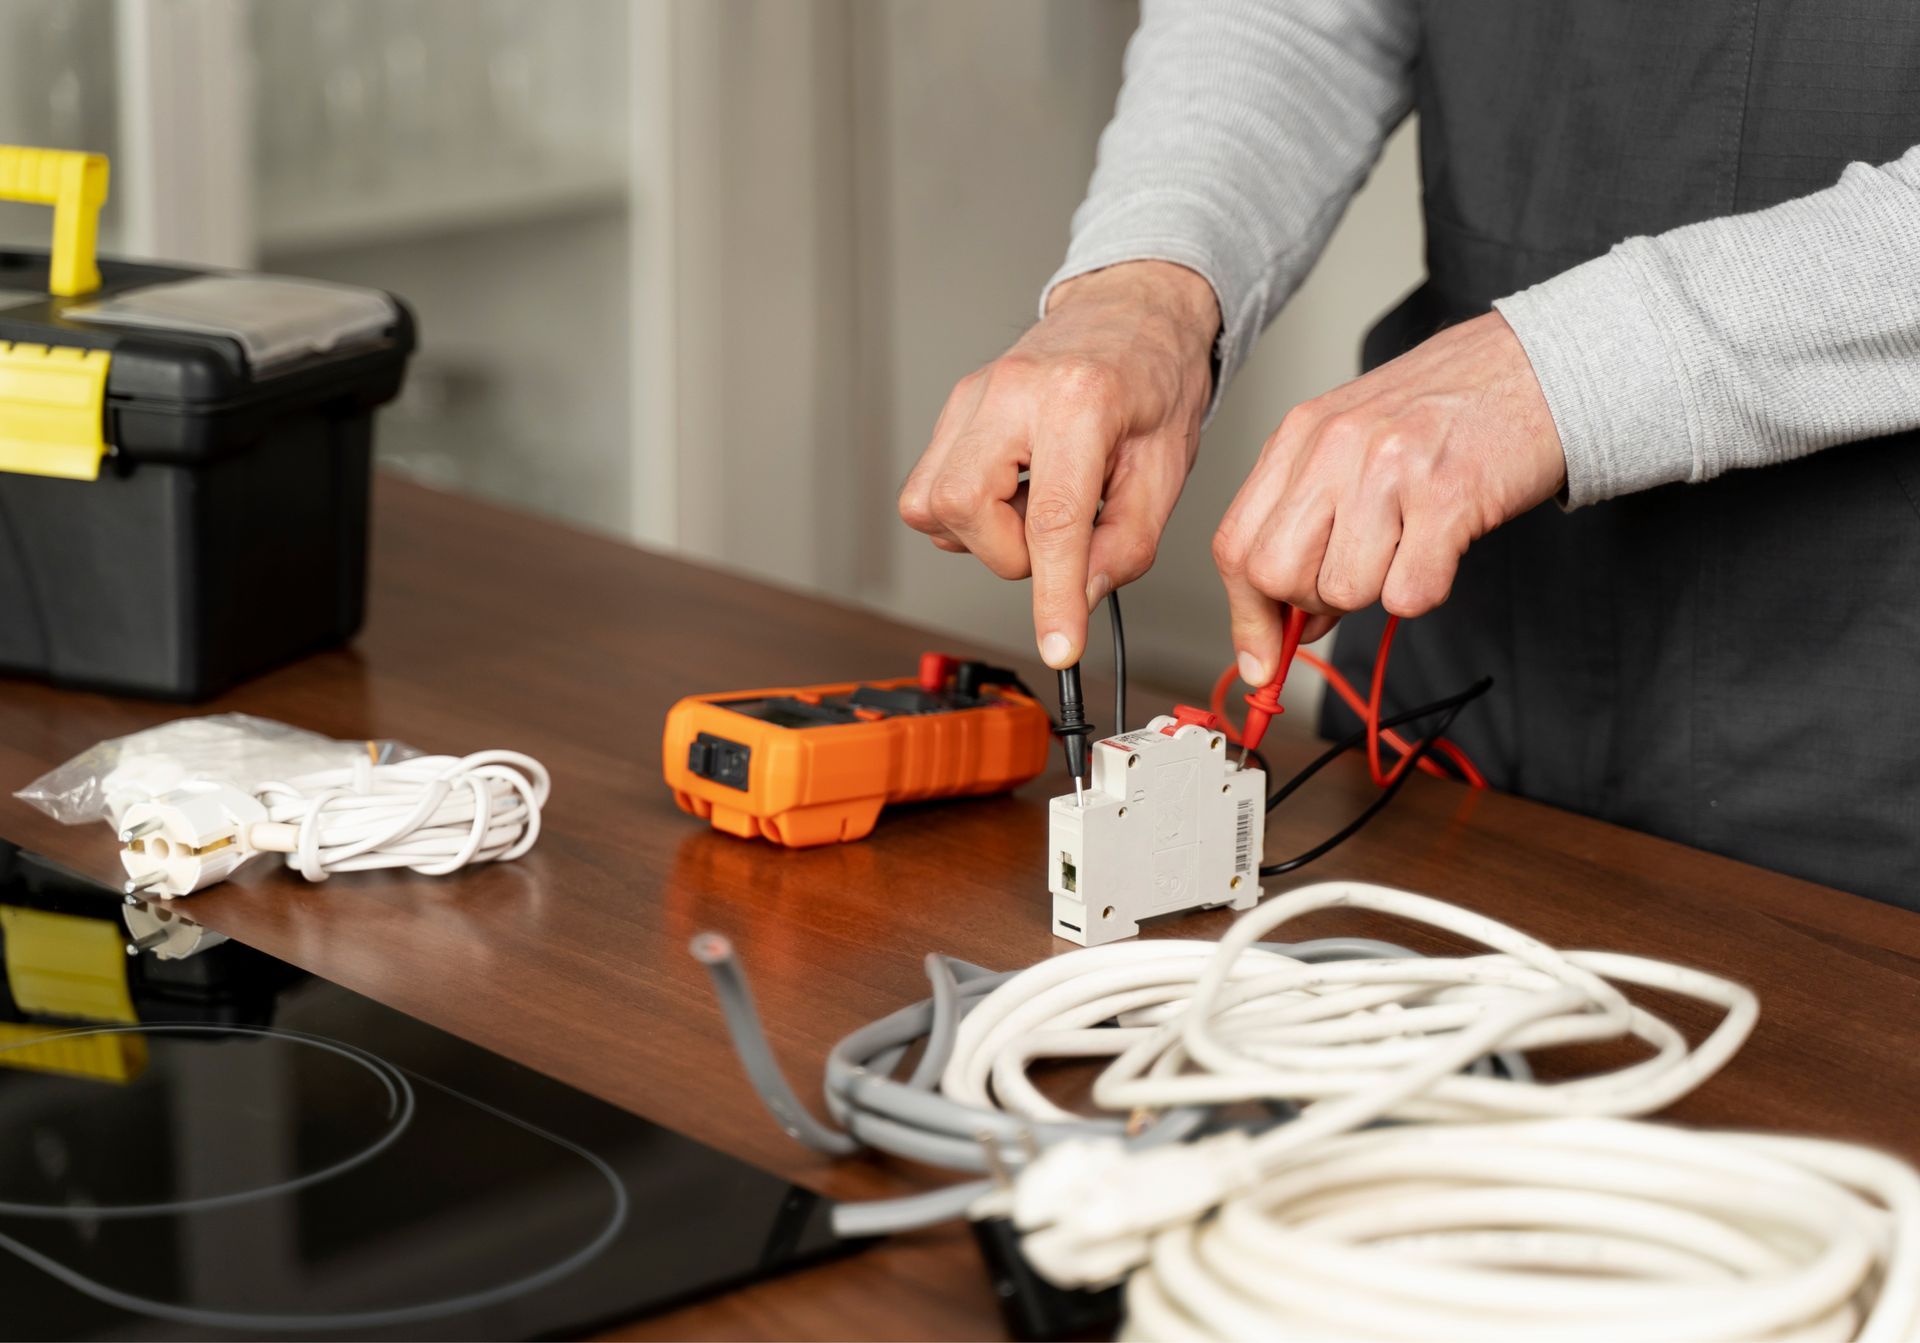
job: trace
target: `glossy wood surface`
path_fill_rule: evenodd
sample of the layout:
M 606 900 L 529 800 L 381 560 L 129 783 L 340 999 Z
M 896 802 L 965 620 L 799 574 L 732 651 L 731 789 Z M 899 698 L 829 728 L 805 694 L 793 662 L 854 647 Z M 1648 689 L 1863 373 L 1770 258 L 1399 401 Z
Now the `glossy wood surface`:
M 828 1162 L 791 1143 L 762 1111 L 735 1064 L 689 940 L 704 928 L 732 935 L 746 959 L 776 1052 L 810 1098 L 827 1048 L 850 1029 L 925 993 L 920 960 L 931 949 L 1009 968 L 1067 949 L 1047 933 L 1044 799 L 1062 784 L 1055 772 L 1008 798 L 893 811 L 864 843 L 796 853 L 714 834 L 677 810 L 660 782 L 659 736 L 666 709 L 682 693 L 906 674 L 925 647 L 955 648 L 951 638 L 388 479 L 379 485 L 370 622 L 356 645 L 273 673 L 205 707 L 271 716 L 340 737 L 395 737 L 436 752 L 512 746 L 545 760 L 556 782 L 539 847 L 522 862 L 437 880 L 369 874 L 313 886 L 264 865 L 192 903 L 194 917 L 282 958 L 833 1196 L 862 1197 L 924 1188 L 929 1174 L 874 1160 Z M 1510 921 L 1558 946 L 1616 948 L 1676 959 L 1756 985 L 1764 1006 L 1757 1035 L 1729 1068 L 1673 1114 L 1694 1123 L 1793 1129 L 1870 1142 L 1920 1158 L 1920 917 L 1519 800 L 1417 777 L 1379 821 L 1301 878 L 1352 877 L 1418 889 Z M 991 1337 L 1000 1331 L 991 1296 L 965 1233 L 946 1229 L 621 1330 L 616 1337 Z M 182 708 L 0 681 L 0 784 L 7 793 L 89 744 L 182 714 Z M 1286 806 L 1269 829 L 1268 857 L 1297 851 L 1336 829 L 1371 793 L 1359 760 L 1347 759 Z M 117 873 L 105 828 L 64 829 L 8 797 L 0 801 L 0 833 L 104 878 Z M 1295 932 L 1362 931 L 1437 950 L 1436 940 L 1381 920 L 1306 920 Z M 1283 721 L 1270 739 L 1275 766 L 1290 773 L 1315 746 Z M 1213 936 L 1228 920 L 1214 913 L 1151 929 L 1155 935 Z M 1134 718 L 1158 711 L 1168 697 L 1136 686 Z M 1096 720 L 1111 688 L 1089 673 Z M 1697 1035 L 1707 1014 L 1675 1009 Z

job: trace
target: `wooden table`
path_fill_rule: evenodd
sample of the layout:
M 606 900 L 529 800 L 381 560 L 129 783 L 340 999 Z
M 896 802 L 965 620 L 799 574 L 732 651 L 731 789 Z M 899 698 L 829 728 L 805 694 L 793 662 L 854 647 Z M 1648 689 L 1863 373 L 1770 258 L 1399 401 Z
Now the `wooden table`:
M 924 648 L 952 646 L 950 638 L 388 479 L 379 484 L 370 623 L 357 644 L 263 677 L 208 707 L 271 716 L 344 738 L 395 737 L 441 752 L 512 746 L 545 760 L 556 782 L 539 847 L 523 861 L 446 880 L 338 877 L 320 888 L 266 869 L 193 900 L 195 918 L 277 956 L 833 1196 L 863 1197 L 923 1188 L 927 1175 L 878 1160 L 826 1161 L 791 1143 L 763 1112 L 734 1063 L 702 973 L 685 951 L 697 930 L 720 929 L 743 949 L 777 1054 L 810 1097 L 827 1048 L 847 1030 L 926 993 L 919 961 L 931 949 L 1010 968 L 1066 949 L 1047 933 L 1044 798 L 1062 784 L 1056 772 L 1008 798 L 890 812 L 868 842 L 797 853 L 717 835 L 676 810 L 660 780 L 659 735 L 666 708 L 683 693 L 906 673 Z M 1752 983 L 1763 997 L 1759 1031 L 1730 1067 L 1673 1113 L 1692 1123 L 1790 1128 L 1879 1144 L 1920 1160 L 1920 917 L 1505 796 L 1418 777 L 1370 828 L 1305 874 L 1390 882 L 1474 907 L 1564 947 L 1601 947 L 1666 956 Z M 944 1229 L 628 1328 L 616 1337 L 987 1337 L 1000 1333 L 992 1299 L 965 1231 Z M 0 783 L 7 792 L 96 741 L 179 715 L 180 708 L 0 682 Z M 1270 857 L 1304 848 L 1353 815 L 1371 789 L 1357 760 L 1346 760 L 1282 810 L 1268 835 Z M 61 828 L 9 797 L 0 802 L 0 833 L 102 877 L 118 873 L 104 830 Z M 1289 771 L 1314 749 L 1306 737 L 1274 732 L 1274 766 Z M 1364 918 L 1338 926 L 1437 948 L 1415 931 Z M 1216 913 L 1151 930 L 1208 937 L 1226 925 Z M 1136 686 L 1136 719 L 1167 702 Z M 1683 1007 L 1675 1014 L 1698 1036 L 1708 1021 Z M 1111 689 L 1090 677 L 1096 719 Z M 1335 926 L 1316 918 L 1296 931 L 1313 936 Z

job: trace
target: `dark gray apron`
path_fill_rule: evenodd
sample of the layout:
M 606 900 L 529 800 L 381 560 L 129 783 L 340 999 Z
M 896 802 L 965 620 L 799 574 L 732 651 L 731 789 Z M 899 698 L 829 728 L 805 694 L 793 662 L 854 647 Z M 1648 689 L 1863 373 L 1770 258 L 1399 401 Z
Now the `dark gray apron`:
M 1920 442 L 1905 434 L 1831 449 L 1795 463 L 1650 491 L 1566 514 L 1548 504 L 1472 547 L 1447 606 L 1402 628 L 1387 681 L 1390 702 L 1408 708 L 1493 674 L 1495 690 L 1460 717 L 1454 734 L 1500 787 L 1576 811 L 1920 910 Z M 1364 359 L 1371 368 L 1447 324 L 1488 311 L 1491 301 L 1601 253 L 1619 239 L 1776 203 L 1832 185 L 1848 161 L 1888 162 L 1920 140 L 1920 7 L 1911 0 L 1427 0 L 1416 73 L 1429 280 L 1368 336 Z M 1384 615 L 1376 608 L 1344 623 L 1335 661 L 1356 680 L 1369 669 Z M 1356 720 L 1335 703 L 1322 718 L 1329 734 L 1351 732 Z

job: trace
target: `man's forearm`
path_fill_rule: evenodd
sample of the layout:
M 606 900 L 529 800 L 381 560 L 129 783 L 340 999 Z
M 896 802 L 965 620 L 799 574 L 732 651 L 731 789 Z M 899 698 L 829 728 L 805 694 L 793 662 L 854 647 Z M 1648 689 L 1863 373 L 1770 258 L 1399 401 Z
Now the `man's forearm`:
M 1086 201 L 1075 214 L 1068 260 L 1049 285 L 1120 262 L 1149 259 L 1179 263 L 1211 283 L 1222 315 L 1215 397 L 1318 256 L 1341 212 L 1377 157 L 1382 141 L 1407 110 L 1416 21 L 1408 0 L 1145 0 L 1141 25 L 1127 51 L 1126 78 L 1115 115 L 1101 139 L 1099 159 Z
M 1528 354 L 1552 412 L 1567 460 L 1567 501 L 1576 506 L 1670 482 L 1706 480 L 1730 470 L 1782 462 L 1834 445 L 1920 427 L 1920 146 L 1888 166 L 1851 165 L 1835 186 L 1766 210 L 1687 226 L 1655 237 L 1628 239 L 1604 256 L 1496 303 Z

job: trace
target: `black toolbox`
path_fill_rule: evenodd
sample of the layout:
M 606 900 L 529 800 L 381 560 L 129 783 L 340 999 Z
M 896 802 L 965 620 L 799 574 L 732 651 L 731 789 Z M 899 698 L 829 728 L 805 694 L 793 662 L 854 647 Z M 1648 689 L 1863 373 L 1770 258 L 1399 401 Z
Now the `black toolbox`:
M 0 147 L 0 197 L 56 205 L 55 245 L 51 252 L 0 251 L 0 673 L 173 699 L 201 699 L 279 663 L 350 639 L 362 621 L 366 576 L 373 410 L 398 394 L 416 335 L 410 311 L 391 294 L 312 282 L 118 262 L 93 263 L 93 220 L 105 195 L 106 162 L 98 156 Z

